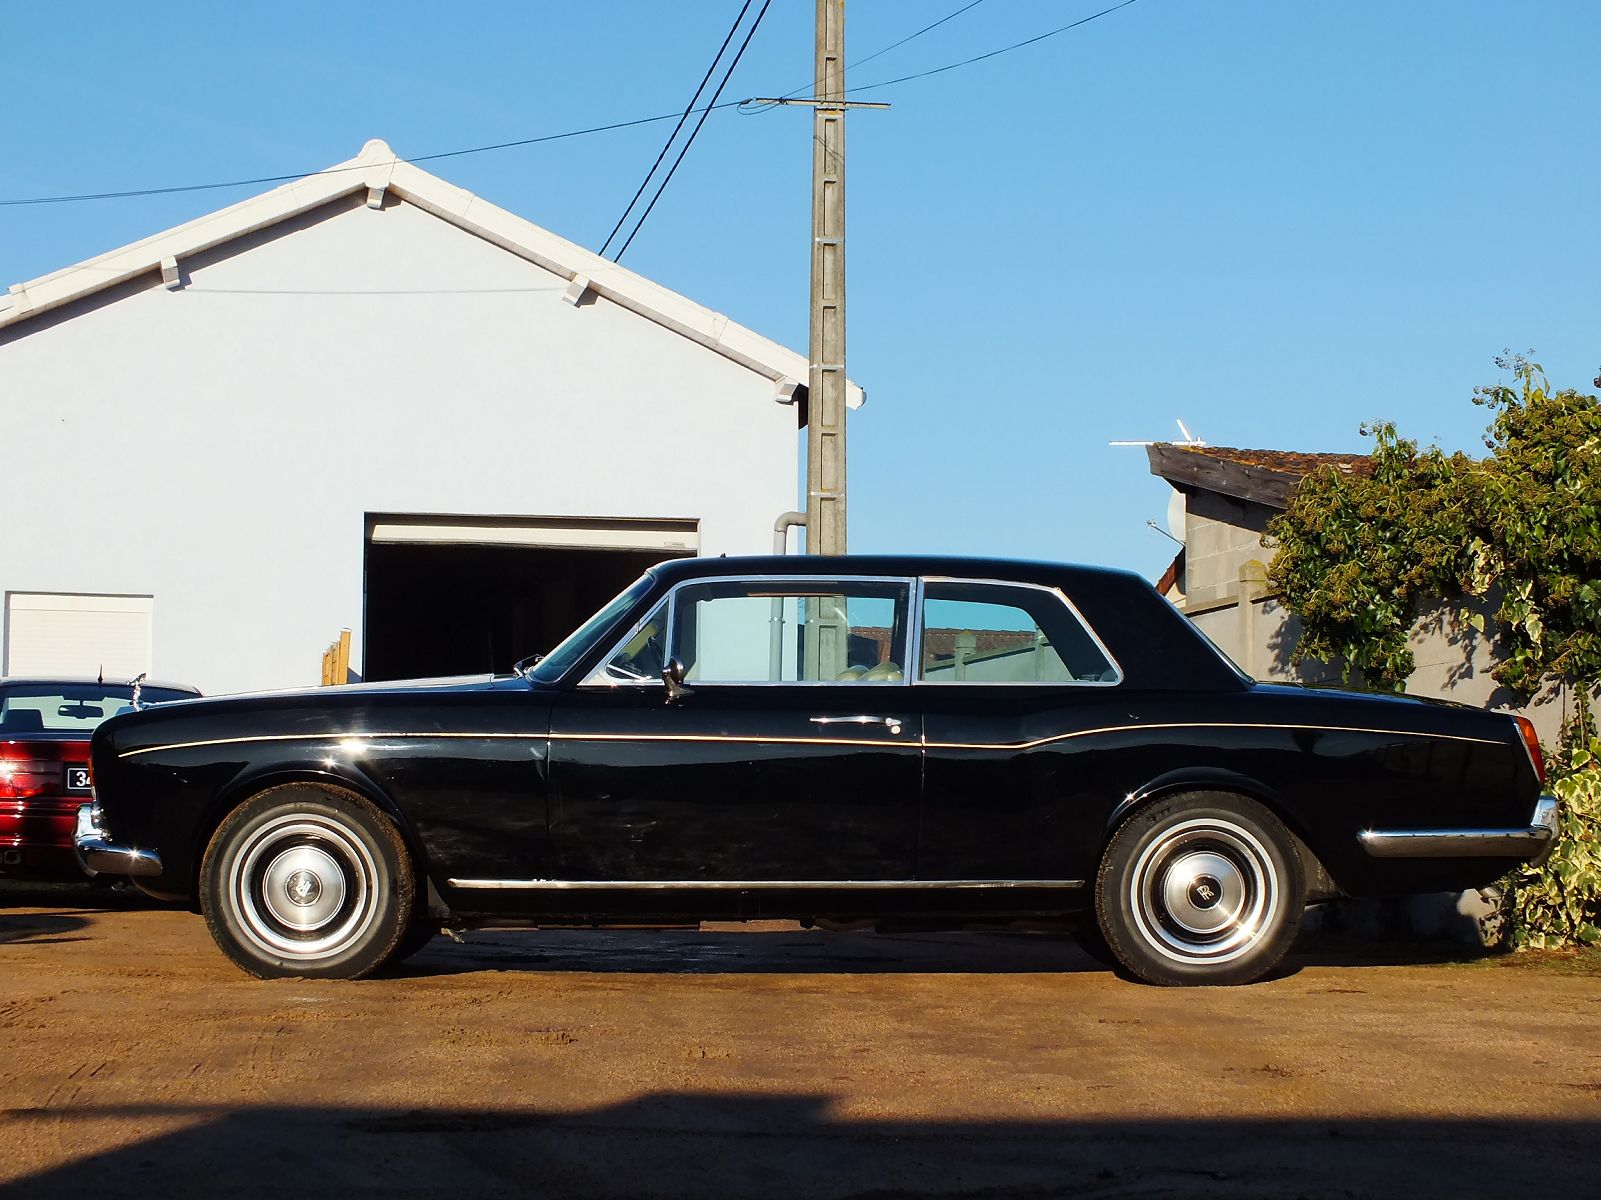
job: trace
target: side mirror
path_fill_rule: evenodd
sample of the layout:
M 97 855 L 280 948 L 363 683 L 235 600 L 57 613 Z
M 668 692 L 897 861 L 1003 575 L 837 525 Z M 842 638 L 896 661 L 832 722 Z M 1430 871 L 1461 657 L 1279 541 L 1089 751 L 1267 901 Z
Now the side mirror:
M 673 657 L 668 660 L 662 671 L 662 677 L 667 693 L 667 701 L 671 703 L 689 694 L 691 690 L 685 683 L 686 668 L 680 659 Z

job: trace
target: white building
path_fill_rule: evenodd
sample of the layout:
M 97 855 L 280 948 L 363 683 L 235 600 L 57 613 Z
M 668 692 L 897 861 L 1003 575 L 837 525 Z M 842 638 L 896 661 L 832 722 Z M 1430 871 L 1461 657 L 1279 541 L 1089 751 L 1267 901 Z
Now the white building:
M 7 513 L 0 526 L 1 674 L 138 673 L 193 683 L 210 693 L 317 682 L 321 651 L 345 626 L 353 630 L 352 673 L 378 678 L 507 667 L 522 655 L 546 648 L 651 562 L 674 555 L 768 552 L 776 517 L 797 505 L 797 416 L 804 413 L 805 358 L 395 157 L 375 140 L 354 159 L 151 238 L 11 289 L 0 301 L 0 445 L 5 448 Z

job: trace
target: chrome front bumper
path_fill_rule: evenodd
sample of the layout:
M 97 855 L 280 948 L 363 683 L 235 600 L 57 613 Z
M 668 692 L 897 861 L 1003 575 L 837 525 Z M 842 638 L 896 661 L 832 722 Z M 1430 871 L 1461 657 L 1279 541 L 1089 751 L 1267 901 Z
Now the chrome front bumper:
M 1498 829 L 1369 830 L 1359 834 L 1359 841 L 1370 856 L 1382 858 L 1422 858 L 1501 857 L 1524 859 L 1533 867 L 1543 863 L 1554 847 L 1559 825 L 1559 802 L 1552 796 L 1541 796 L 1536 804 L 1530 825 L 1522 828 Z
M 159 855 L 154 851 L 122 846 L 112 842 L 101 824 L 101 815 L 98 804 L 82 804 L 77 811 L 74 838 L 76 856 L 81 867 L 89 875 L 107 874 L 145 877 L 161 875 L 162 867 Z

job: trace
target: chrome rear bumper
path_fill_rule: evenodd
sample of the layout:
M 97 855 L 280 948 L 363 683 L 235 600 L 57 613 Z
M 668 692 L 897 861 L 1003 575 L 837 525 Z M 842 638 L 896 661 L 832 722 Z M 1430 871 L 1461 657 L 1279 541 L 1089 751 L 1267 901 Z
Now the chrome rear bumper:
M 1535 867 L 1544 862 L 1553 849 L 1559 825 L 1559 802 L 1552 796 L 1541 796 L 1536 804 L 1531 822 L 1526 828 L 1500 829 L 1369 830 L 1359 834 L 1359 841 L 1370 856 L 1384 858 L 1502 857 L 1524 859 Z
M 159 855 L 154 851 L 122 846 L 112 842 L 100 822 L 100 812 L 97 804 L 83 804 L 78 808 L 74 836 L 75 852 L 80 865 L 88 875 L 108 874 L 146 877 L 161 875 L 162 867 Z

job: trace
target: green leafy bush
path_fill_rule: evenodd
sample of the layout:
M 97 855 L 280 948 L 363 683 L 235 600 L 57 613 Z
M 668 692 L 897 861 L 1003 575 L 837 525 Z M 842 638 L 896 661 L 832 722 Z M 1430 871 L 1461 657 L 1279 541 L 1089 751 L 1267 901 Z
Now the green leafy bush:
M 1328 466 L 1299 483 L 1288 507 L 1267 528 L 1276 552 L 1268 570 L 1271 581 L 1303 625 L 1292 657 L 1333 663 L 1374 689 L 1401 691 L 1415 666 L 1408 640 L 1421 614 L 1445 604 L 1482 633 L 1484 621 L 1464 600 L 1497 594 L 1494 677 L 1524 703 L 1553 686 L 1570 688 L 1581 728 L 1592 729 L 1589 695 L 1601 680 L 1601 402 L 1593 395 L 1552 388 L 1538 365 L 1519 356 L 1497 359 L 1513 381 L 1477 389 L 1474 401 L 1492 412 L 1483 460 L 1419 446 L 1382 421 L 1364 430 L 1375 439 L 1366 470 L 1347 474 Z
M 1601 941 L 1601 739 L 1594 739 L 1572 751 L 1568 772 L 1551 786 L 1562 805 L 1560 833 L 1552 856 L 1538 869 L 1524 868 L 1512 874 L 1504 883 L 1503 910 L 1506 914 L 1508 942 L 1516 949 L 1548 949 L 1572 944 L 1593 945 Z

